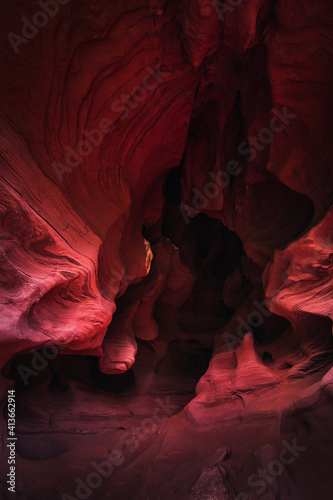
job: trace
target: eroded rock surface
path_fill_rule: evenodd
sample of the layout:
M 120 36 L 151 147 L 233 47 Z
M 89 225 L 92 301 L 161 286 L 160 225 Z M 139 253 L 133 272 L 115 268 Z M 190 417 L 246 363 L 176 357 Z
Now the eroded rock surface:
M 0 126 L 0 237 L 1 249 L 0 330 L 2 460 L 0 494 L 2 499 L 36 500 L 86 498 L 126 500 L 288 500 L 331 499 L 332 393 L 332 258 L 332 34 L 333 14 L 331 1 L 288 0 L 189 0 L 67 1 L 31 2 L 17 0 L 2 7 L 1 29 Z M 7 390 L 16 389 L 16 493 L 7 490 Z

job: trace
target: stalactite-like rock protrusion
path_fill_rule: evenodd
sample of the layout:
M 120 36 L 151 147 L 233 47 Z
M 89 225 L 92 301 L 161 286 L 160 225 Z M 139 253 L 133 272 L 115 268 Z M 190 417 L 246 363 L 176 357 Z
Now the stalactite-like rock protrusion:
M 288 0 L 139 0 L 90 2 L 50 0 L 31 2 L 16 0 L 3 8 L 1 19 L 0 136 L 0 376 L 2 448 L 0 482 L 0 499 L 49 500 L 88 498 L 126 500 L 251 500 L 256 498 L 292 500 L 331 499 L 333 483 L 330 477 L 333 343 L 332 337 L 333 187 L 331 134 L 333 10 L 330 1 Z M 15 389 L 16 493 L 8 490 L 7 391 Z

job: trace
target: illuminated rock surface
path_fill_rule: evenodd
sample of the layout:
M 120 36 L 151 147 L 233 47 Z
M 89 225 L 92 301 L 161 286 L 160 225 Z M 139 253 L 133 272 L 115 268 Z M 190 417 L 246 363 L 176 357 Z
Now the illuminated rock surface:
M 332 2 L 250 0 L 215 3 L 211 0 L 57 2 L 49 0 L 46 26 L 26 26 L 42 8 L 36 3 L 18 0 L 2 8 L 1 30 L 0 125 L 0 206 L 1 234 L 0 343 L 2 414 L 2 457 L 0 497 L 27 500 L 83 498 L 126 500 L 308 500 L 332 498 L 333 385 L 332 298 L 333 227 L 332 120 Z M 7 491 L 6 406 L 7 390 L 16 387 L 16 496 Z

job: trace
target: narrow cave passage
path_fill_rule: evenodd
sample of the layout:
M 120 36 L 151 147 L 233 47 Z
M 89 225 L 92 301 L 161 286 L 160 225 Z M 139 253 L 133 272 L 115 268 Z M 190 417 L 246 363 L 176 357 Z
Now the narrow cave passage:
M 333 12 L 330 0 L 93 0 L 14 0 L 3 2 L 0 20 L 0 443 L 0 500 L 332 500 L 333 338 L 332 334 L 333 256 L 332 40 Z

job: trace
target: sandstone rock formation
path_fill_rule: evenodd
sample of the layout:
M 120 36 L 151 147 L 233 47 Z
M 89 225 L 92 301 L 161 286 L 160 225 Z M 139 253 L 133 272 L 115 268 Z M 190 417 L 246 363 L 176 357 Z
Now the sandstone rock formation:
M 331 499 L 333 373 L 332 304 L 333 289 L 332 50 L 333 8 L 329 0 L 216 0 L 142 0 L 81 2 L 77 0 L 15 1 L 2 7 L 1 25 L 0 130 L 0 243 L 1 247 L 0 328 L 2 466 L 0 476 L 0 499 L 39 500 L 73 499 L 124 500 L 298 500 Z M 15 389 L 15 493 L 9 490 L 7 391 Z

